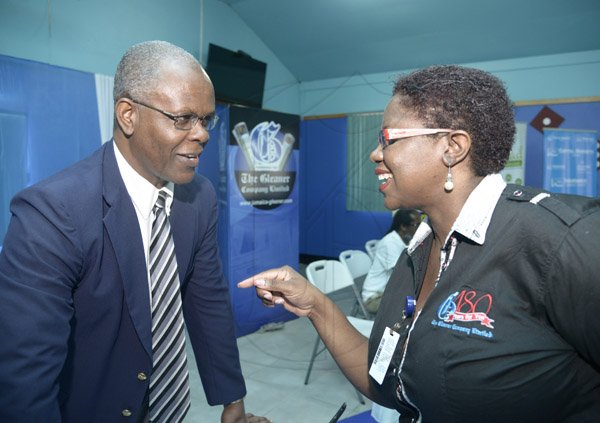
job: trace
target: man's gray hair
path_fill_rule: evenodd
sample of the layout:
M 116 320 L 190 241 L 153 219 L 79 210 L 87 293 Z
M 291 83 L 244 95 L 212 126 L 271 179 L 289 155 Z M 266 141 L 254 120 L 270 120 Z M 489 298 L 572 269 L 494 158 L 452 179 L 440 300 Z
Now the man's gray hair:
M 191 67 L 201 69 L 201 65 L 190 53 L 179 47 L 164 41 L 147 41 L 132 46 L 125 52 L 118 65 L 115 73 L 113 95 L 115 102 L 122 97 L 143 100 L 147 94 L 153 91 L 158 86 L 155 82 L 160 76 L 161 67 L 165 62 L 170 64 L 178 62 Z

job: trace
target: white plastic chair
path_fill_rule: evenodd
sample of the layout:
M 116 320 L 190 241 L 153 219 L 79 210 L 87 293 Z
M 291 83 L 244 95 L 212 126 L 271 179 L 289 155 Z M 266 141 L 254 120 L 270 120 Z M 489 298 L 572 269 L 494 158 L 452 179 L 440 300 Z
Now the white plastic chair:
M 329 294 L 335 291 L 345 288 L 354 284 L 353 278 L 347 267 L 337 260 L 320 260 L 311 262 L 307 267 L 306 270 L 307 279 L 324 293 Z
M 371 259 L 371 261 L 373 261 L 375 253 L 376 246 L 379 240 L 377 239 L 371 239 L 373 240 L 368 240 L 365 244 L 365 249 L 367 253 Z
M 364 251 L 360 250 L 343 250 L 339 255 L 339 260 L 348 267 L 348 269 L 354 279 L 367 274 L 371 266 L 372 261 L 368 254 Z
M 346 266 L 336 260 L 318 260 L 309 264 L 306 269 L 307 279 L 322 292 L 327 295 L 340 290 L 349 286 L 353 288 L 355 295 L 361 296 L 356 290 L 353 279 Z M 373 320 L 360 319 L 352 316 L 347 316 L 350 323 L 364 336 L 369 337 L 373 326 Z M 309 379 L 315 359 L 319 354 L 325 350 L 324 345 L 320 350 L 321 340 L 318 334 L 315 343 L 305 378 L 304 385 L 308 384 Z M 364 405 L 364 399 L 357 389 L 357 396 L 360 402 Z
M 365 318 L 371 318 L 371 314 L 365 308 L 359 288 L 356 282 L 356 279 L 365 276 L 368 272 L 372 264 L 372 260 L 366 252 L 359 250 L 345 250 L 340 253 L 339 258 L 340 262 L 344 264 L 348 269 L 354 281 L 354 288 L 357 293 L 357 304 Z

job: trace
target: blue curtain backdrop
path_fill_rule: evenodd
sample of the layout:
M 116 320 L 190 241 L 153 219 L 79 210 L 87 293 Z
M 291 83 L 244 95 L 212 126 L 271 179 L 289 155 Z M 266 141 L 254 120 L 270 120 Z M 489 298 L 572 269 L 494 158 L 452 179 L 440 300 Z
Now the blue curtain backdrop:
M 0 55 L 0 244 L 1 246 L 10 216 L 9 201 L 15 193 L 23 188 L 43 179 L 88 155 L 101 145 L 95 87 L 94 74 L 67 69 L 31 61 Z
M 389 211 L 382 212 L 372 211 L 354 211 L 346 209 L 347 185 L 347 117 L 304 120 L 301 123 L 300 170 L 300 253 L 310 256 L 323 256 L 337 259 L 342 250 L 353 249 L 364 250 L 364 245 L 367 240 L 381 238 L 388 229 L 392 219 Z M 376 200 L 383 203 L 383 197 L 381 196 Z M 374 172 L 371 177 L 376 180 Z

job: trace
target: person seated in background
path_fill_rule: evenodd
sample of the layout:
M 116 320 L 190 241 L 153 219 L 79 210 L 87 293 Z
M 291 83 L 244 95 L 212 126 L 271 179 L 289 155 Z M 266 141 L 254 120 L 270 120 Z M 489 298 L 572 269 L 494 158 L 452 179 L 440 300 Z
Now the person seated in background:
M 377 243 L 372 265 L 364 281 L 361 292 L 364 304 L 368 312 L 373 313 L 377 313 L 383 292 L 392 273 L 394 267 L 398 259 L 410 241 L 421 220 L 419 211 L 412 209 L 399 210 L 394 213 L 391 225 L 383 238 Z

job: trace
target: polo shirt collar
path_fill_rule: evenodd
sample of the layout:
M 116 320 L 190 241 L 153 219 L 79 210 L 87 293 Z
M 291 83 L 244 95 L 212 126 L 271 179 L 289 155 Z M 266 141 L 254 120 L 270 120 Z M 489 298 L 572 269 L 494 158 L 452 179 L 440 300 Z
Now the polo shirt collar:
M 478 244 L 483 245 L 493 212 L 500 197 L 507 184 L 499 173 L 485 176 L 468 197 L 450 231 L 449 236 L 456 232 Z M 426 218 L 419 226 L 407 248 L 407 252 L 410 254 L 433 232 Z

